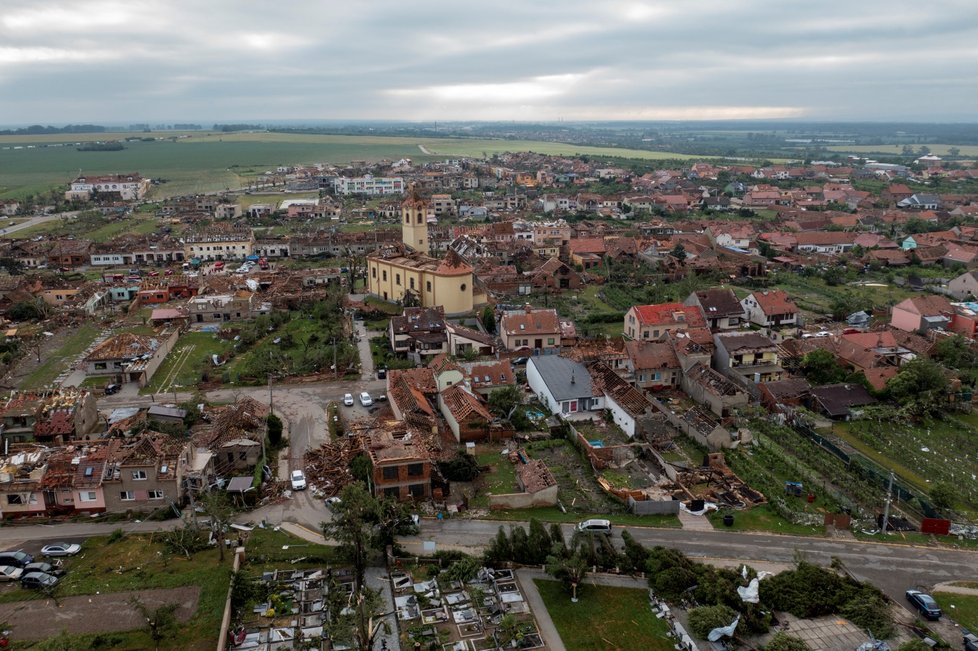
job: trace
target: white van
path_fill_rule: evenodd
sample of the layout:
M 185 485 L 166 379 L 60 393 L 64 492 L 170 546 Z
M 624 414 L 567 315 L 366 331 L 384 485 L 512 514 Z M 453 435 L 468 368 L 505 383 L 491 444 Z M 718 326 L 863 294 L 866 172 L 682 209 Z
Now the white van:
M 577 526 L 577 530 L 581 532 L 610 534 L 611 532 L 612 526 L 609 520 L 603 519 L 591 519 L 581 522 Z

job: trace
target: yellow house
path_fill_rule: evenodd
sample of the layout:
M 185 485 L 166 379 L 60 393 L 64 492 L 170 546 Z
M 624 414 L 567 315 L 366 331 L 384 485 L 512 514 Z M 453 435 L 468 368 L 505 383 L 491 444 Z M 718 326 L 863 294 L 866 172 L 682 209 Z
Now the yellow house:
M 367 256 L 369 293 L 388 301 L 412 302 L 423 307 L 442 306 L 446 314 L 460 314 L 469 312 L 486 301 L 485 293 L 476 289 L 473 268 L 460 256 L 450 249 L 441 260 L 428 255 L 427 202 L 413 189 L 401 206 L 403 244 L 382 248 Z

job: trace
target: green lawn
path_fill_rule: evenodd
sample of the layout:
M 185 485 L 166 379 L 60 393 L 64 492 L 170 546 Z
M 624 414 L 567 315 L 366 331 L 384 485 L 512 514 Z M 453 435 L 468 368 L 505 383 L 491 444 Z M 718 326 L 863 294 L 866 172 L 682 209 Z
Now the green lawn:
M 143 389 L 143 393 L 157 393 L 170 391 L 174 386 L 193 387 L 200 381 L 202 370 L 205 364 L 208 369 L 212 368 L 211 355 L 222 355 L 231 349 L 231 343 L 218 338 L 216 334 L 203 332 L 189 332 L 182 335 L 174 348 L 154 375 L 149 385 Z
M 624 651 L 672 651 L 674 642 L 667 636 L 668 625 L 653 615 L 648 602 L 648 592 L 644 589 L 622 588 L 586 584 L 578 588 L 579 602 L 573 603 L 560 583 L 548 580 L 533 580 L 565 646 L 568 651 L 605 651 L 609 649 Z
M 57 589 L 58 596 L 84 595 L 158 588 L 171 588 L 192 585 L 199 586 L 201 591 L 197 611 L 188 623 L 182 625 L 180 635 L 162 643 L 162 649 L 213 649 L 220 625 L 231 572 L 231 557 L 228 553 L 223 564 L 219 563 L 217 549 L 207 549 L 188 558 L 164 553 L 164 547 L 151 536 L 129 535 L 111 544 L 108 537 L 91 538 L 83 543 L 83 552 L 65 561 L 68 572 Z M 114 640 L 110 648 L 132 650 L 153 648 L 152 642 L 143 631 L 103 635 Z M 36 592 L 15 588 L 0 594 L 0 601 L 7 602 L 46 598 Z M 96 636 L 77 636 L 78 648 L 94 648 L 93 640 Z
M 84 324 L 67 336 L 61 346 L 48 356 L 42 356 L 43 363 L 20 383 L 22 388 L 39 388 L 52 384 L 61 373 L 71 363 L 95 340 L 99 333 L 97 328 L 89 324 Z M 63 336 L 60 332 L 57 336 Z
M 935 592 L 932 596 L 936 599 L 945 615 L 951 618 L 961 626 L 972 631 L 978 631 L 978 596 L 941 592 Z
M 810 526 L 792 523 L 776 513 L 769 505 L 761 505 L 748 510 L 738 511 L 724 510 L 712 513 L 708 517 L 717 530 L 746 531 L 759 531 L 791 535 L 801 535 L 808 536 L 824 534 L 824 528 L 820 526 Z M 734 516 L 734 524 L 730 528 L 723 525 L 723 516 L 731 512 Z

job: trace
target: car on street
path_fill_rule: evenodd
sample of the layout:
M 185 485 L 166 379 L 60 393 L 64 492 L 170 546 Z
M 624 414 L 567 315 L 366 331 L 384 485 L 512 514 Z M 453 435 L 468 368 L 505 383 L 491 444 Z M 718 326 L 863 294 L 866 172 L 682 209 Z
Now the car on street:
M 41 554 L 46 557 L 62 557 L 75 555 L 81 551 L 81 545 L 74 543 L 69 543 L 62 542 L 46 545 L 41 550 Z
M 121 385 L 117 384 L 108 384 L 105 388 L 105 395 L 112 395 L 119 392 L 121 389 Z
M 529 361 L 529 357 L 519 357 L 515 358 L 512 360 L 512 364 L 518 366 L 524 365 Z
M 344 396 L 343 400 L 343 404 L 346 406 L 353 406 L 354 404 L 354 399 L 352 394 L 347 392 Z
M 24 574 L 21 578 L 21 587 L 28 589 L 52 589 L 58 584 L 59 580 L 57 577 L 41 572 L 31 572 Z
M 579 523 L 577 526 L 578 531 L 586 533 L 597 533 L 610 534 L 611 532 L 612 526 L 609 520 L 603 519 L 590 519 Z
M 935 621 L 940 619 L 942 612 L 939 606 L 932 596 L 921 591 L 912 589 L 906 591 L 906 598 L 917 611 L 926 619 Z
M 340 504 L 342 501 L 339 496 L 332 496 L 324 500 L 325 506 L 332 508 L 333 507 Z
M 378 368 L 376 372 L 377 379 L 386 379 L 387 375 L 387 369 L 385 368 Z
M 22 568 L 11 566 L 0 566 L 0 582 L 16 581 L 20 579 L 24 572 Z
M 64 568 L 45 562 L 34 562 L 24 566 L 23 571 L 24 574 L 31 572 L 42 572 L 54 576 L 59 577 L 63 576 L 66 572 Z
M 373 400 L 368 392 L 361 392 L 359 396 L 359 400 L 362 406 L 367 407 L 371 406 L 373 404 Z
M 967 632 L 964 635 L 964 645 L 965 651 L 978 651 L 978 635 L 973 633 Z
M 290 477 L 292 491 L 306 490 L 307 486 L 306 478 L 302 470 L 293 470 Z

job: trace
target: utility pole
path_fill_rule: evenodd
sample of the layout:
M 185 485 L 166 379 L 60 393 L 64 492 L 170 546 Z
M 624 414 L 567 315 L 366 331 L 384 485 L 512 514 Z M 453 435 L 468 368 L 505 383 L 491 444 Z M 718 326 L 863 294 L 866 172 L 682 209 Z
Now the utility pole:
M 332 339 L 333 355 L 333 359 L 334 379 L 338 378 L 337 356 L 336 339 L 334 336 Z
M 889 523 L 889 513 L 891 504 L 894 474 L 891 470 L 890 474 L 887 493 L 882 524 L 882 531 L 885 536 L 887 532 Z

